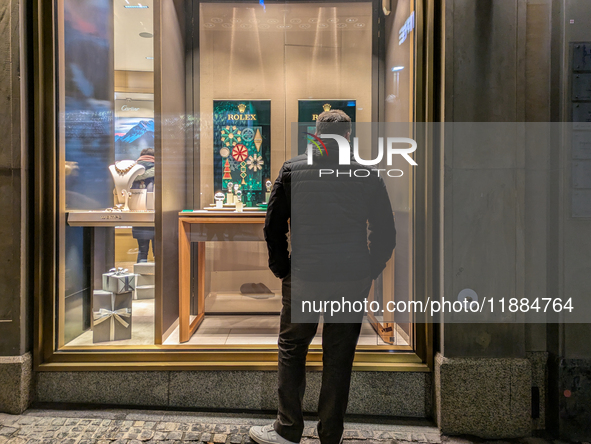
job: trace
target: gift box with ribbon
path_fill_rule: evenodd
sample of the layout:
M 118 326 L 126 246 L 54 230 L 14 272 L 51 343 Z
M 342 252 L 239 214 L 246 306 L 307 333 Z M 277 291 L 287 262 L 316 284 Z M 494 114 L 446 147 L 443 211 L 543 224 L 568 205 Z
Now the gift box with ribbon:
M 131 339 L 132 325 L 132 292 L 116 294 L 108 291 L 96 290 L 93 293 L 92 327 L 93 333 L 93 343 Z
M 135 274 L 129 273 L 127 269 L 120 268 L 112 268 L 109 272 L 102 275 L 102 290 L 116 294 L 134 291 L 136 286 L 135 278 Z

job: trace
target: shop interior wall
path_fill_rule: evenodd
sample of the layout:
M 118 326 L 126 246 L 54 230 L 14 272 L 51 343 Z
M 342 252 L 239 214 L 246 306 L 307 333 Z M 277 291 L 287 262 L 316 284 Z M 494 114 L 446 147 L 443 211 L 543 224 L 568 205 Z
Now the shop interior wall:
M 156 265 L 156 296 L 155 337 L 156 343 L 160 343 L 162 336 L 174 326 L 179 316 L 178 281 L 178 213 L 187 207 L 187 173 L 186 112 L 185 2 L 180 0 L 156 0 L 154 4 L 154 32 L 155 50 L 154 71 L 155 89 L 154 93 L 155 115 L 161 117 L 155 121 L 155 164 L 156 170 L 155 181 L 156 197 L 155 201 L 156 219 L 155 251 Z
M 199 189 L 200 201 L 196 200 L 196 207 L 204 207 L 213 202 L 213 194 L 218 191 L 213 189 L 213 101 L 218 99 L 239 100 L 267 99 L 271 101 L 271 181 L 274 181 L 284 161 L 292 157 L 291 124 L 298 121 L 298 99 L 355 99 L 357 103 L 357 122 L 372 122 L 372 26 L 352 30 L 306 30 L 293 23 L 293 29 L 279 29 L 272 23 L 270 29 L 243 29 L 237 24 L 231 29 L 210 30 L 201 26 L 199 44 L 199 80 L 200 154 Z M 262 25 L 274 20 L 283 24 L 286 9 L 285 23 L 299 19 L 306 23 L 311 18 L 349 17 L 353 16 L 371 24 L 372 6 L 369 2 L 358 3 L 324 4 L 309 3 L 289 4 L 267 4 L 265 9 L 254 3 L 249 9 L 242 4 L 222 3 L 201 3 L 199 16 L 201 24 L 230 14 L 237 23 L 250 24 L 257 19 Z M 267 251 L 263 242 L 251 242 L 238 245 L 232 243 L 207 245 L 208 269 L 227 270 L 212 275 L 213 285 L 239 288 L 245 276 L 240 271 L 250 270 L 248 279 L 272 285 L 271 289 L 278 289 L 279 285 L 267 269 Z
M 115 93 L 127 93 L 154 94 L 154 71 L 118 70 L 116 69 L 114 73 L 114 87 Z M 114 263 L 125 263 L 123 268 L 127 268 L 136 261 L 138 246 L 137 242 L 133 237 L 131 228 L 127 227 L 119 227 L 114 230 Z M 145 117 L 149 116 L 153 118 L 153 103 L 138 101 L 137 103 L 141 107 L 136 111 L 125 111 L 125 117 Z M 117 42 L 117 33 L 115 33 L 116 37 L 115 42 L 115 53 L 120 50 L 122 52 L 133 50 L 125 46 L 124 41 L 122 42 Z M 154 261 L 154 257 L 151 248 L 148 255 L 148 261 Z M 96 282 L 94 288 L 100 288 L 101 282 Z M 115 118 L 117 118 L 117 105 L 115 108 Z M 123 155 L 120 153 L 115 153 L 115 157 Z M 117 26 L 117 20 L 114 25 Z

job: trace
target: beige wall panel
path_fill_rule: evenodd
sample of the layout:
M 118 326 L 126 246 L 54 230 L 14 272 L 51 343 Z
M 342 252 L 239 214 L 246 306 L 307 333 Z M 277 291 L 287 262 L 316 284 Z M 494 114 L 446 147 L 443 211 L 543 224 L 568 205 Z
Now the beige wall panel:
M 156 44 L 155 51 L 155 115 L 161 117 L 155 121 L 155 153 L 156 167 L 155 186 L 157 190 L 155 206 L 156 222 L 155 248 L 156 258 L 156 315 L 155 342 L 161 344 L 162 336 L 179 317 L 178 224 L 178 212 L 186 208 L 187 202 L 186 146 L 185 135 L 186 115 L 184 7 L 182 0 L 160 0 L 155 2 L 156 18 L 154 27 Z
M 115 86 L 115 92 L 123 92 L 146 93 L 154 93 L 154 73 L 145 71 L 115 71 L 114 78 Z
M 371 5 L 367 3 L 333 7 L 320 7 L 310 4 L 290 5 L 290 16 L 283 16 L 285 5 L 267 5 L 266 13 L 241 5 L 232 9 L 230 5 L 207 4 L 201 6 L 200 49 L 200 135 L 201 201 L 203 206 L 213 201 L 213 165 L 213 100 L 248 100 L 265 99 L 271 101 L 271 180 L 274 180 L 283 162 L 291 156 L 291 122 L 298 122 L 298 99 L 357 99 L 357 121 L 371 122 Z M 237 289 L 245 282 L 262 282 L 273 289 L 279 289 L 279 282 L 268 270 L 265 243 L 223 243 L 207 244 L 207 271 L 216 270 L 208 277 L 206 292 Z M 356 23 L 363 22 L 363 26 L 347 31 L 334 27 L 329 31 L 314 29 L 309 20 L 320 17 L 336 18 L 345 23 L 348 17 Z M 290 24 L 291 28 L 277 29 L 280 23 Z M 263 28 L 251 26 L 256 19 Z M 310 24 L 310 28 L 299 27 L 300 24 Z M 244 280 L 247 270 L 249 279 Z
M 367 3 L 349 4 L 329 4 L 322 7 L 311 4 L 289 5 L 266 5 L 266 11 L 232 4 L 221 5 L 209 4 L 201 6 L 200 53 L 201 181 L 202 204 L 213 202 L 213 152 L 212 116 L 214 99 L 248 100 L 271 99 L 271 181 L 275 178 L 283 162 L 291 156 L 291 123 L 298 121 L 298 99 L 354 99 L 358 102 L 357 121 L 371 122 L 371 43 L 371 4 Z M 321 17 L 325 22 L 329 19 L 347 25 L 348 29 L 333 26 L 328 30 L 319 29 L 312 21 Z M 309 28 L 299 26 L 310 24 Z
M 213 177 L 213 101 L 218 99 L 241 100 L 271 99 L 271 174 L 276 175 L 285 158 L 284 110 L 285 106 L 283 66 L 283 40 L 273 39 L 260 40 L 258 32 L 239 31 L 235 33 L 229 32 L 207 31 L 201 33 L 201 100 L 200 104 L 201 130 L 201 195 L 203 204 L 213 202 L 213 195 L 217 190 L 212 189 Z

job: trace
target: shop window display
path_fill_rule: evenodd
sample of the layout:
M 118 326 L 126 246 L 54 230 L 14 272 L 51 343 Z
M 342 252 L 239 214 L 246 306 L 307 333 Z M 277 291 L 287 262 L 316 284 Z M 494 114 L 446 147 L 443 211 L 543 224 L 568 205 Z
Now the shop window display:
M 67 247 L 63 253 L 66 263 L 74 265 L 65 272 L 66 290 L 62 295 L 65 312 L 59 323 L 68 334 L 58 337 L 58 342 L 68 346 L 109 345 L 126 344 L 147 345 L 154 344 L 154 230 L 154 179 L 155 173 L 154 148 L 153 40 L 153 4 L 148 2 L 146 11 L 128 11 L 122 1 L 101 1 L 95 2 L 63 1 L 64 25 L 60 40 L 65 48 L 63 63 L 63 89 L 65 97 L 65 143 L 61 155 L 72 171 L 65 179 L 67 221 L 63 229 Z M 128 281 L 121 289 L 112 289 L 113 275 Z M 85 233 L 86 242 L 70 242 L 76 232 Z M 90 269 L 82 279 L 76 276 L 82 268 Z M 88 250 L 88 256 L 80 258 L 77 249 Z M 112 72 L 105 72 L 105 66 L 113 66 Z M 83 53 L 81 49 L 92 49 L 93 53 Z
M 270 179 L 270 101 L 214 101 L 214 111 L 213 115 L 214 125 L 214 144 L 213 148 L 214 160 L 214 190 L 227 190 L 225 205 L 237 205 L 243 209 L 256 208 L 265 203 L 266 182 Z M 236 196 L 240 191 L 240 199 Z
M 399 44 L 396 22 L 405 22 L 413 7 L 412 2 L 401 2 L 389 34 L 396 47 L 389 56 L 405 66 L 406 72 L 386 72 L 386 95 L 376 95 L 377 73 L 371 56 L 376 32 L 371 2 L 291 2 L 262 5 L 256 2 L 194 2 L 195 28 L 183 32 L 198 35 L 198 47 L 188 52 L 189 75 L 183 126 L 184 205 L 177 210 L 177 225 L 158 226 L 157 202 L 173 190 L 158 174 L 175 160 L 166 146 L 158 144 L 158 132 L 167 117 L 155 112 L 155 45 L 154 14 L 158 14 L 158 2 L 144 1 L 141 8 L 129 8 L 126 0 L 62 1 L 63 17 L 60 39 L 65 54 L 61 62 L 64 119 L 61 123 L 61 160 L 65 218 L 61 230 L 64 270 L 59 299 L 58 348 L 162 345 L 223 348 L 276 345 L 281 305 L 281 282 L 270 273 L 262 229 L 271 186 L 285 160 L 305 151 L 309 142 L 292 131 L 293 122 L 306 122 L 312 135 L 316 116 L 327 109 L 343 109 L 356 122 L 373 122 L 380 106 L 396 121 L 411 121 L 413 37 Z M 404 189 L 393 191 L 393 206 L 399 231 L 399 250 L 372 291 L 373 298 L 411 298 L 412 183 L 406 183 Z M 413 337 L 411 324 L 375 316 L 364 323 L 359 346 L 386 350 L 411 348 Z M 178 232 L 178 264 L 154 254 L 158 230 Z M 179 277 L 178 290 L 156 289 L 157 271 L 171 266 Z M 159 304 L 172 306 L 176 316 L 163 316 Z M 80 49 L 94 47 L 93 58 Z M 87 28 L 98 23 L 111 23 L 103 28 Z M 312 345 L 321 342 L 321 327 Z M 94 58 L 104 58 L 100 65 Z

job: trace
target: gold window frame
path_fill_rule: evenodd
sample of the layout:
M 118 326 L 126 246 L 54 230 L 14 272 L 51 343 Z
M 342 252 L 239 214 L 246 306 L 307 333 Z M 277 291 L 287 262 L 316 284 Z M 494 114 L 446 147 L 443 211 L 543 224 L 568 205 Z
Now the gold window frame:
M 222 350 L 217 346 L 161 345 L 164 334 L 158 308 L 162 301 L 163 259 L 157 264 L 155 334 L 157 344 L 150 346 L 77 347 L 74 352 L 56 341 L 56 300 L 63 271 L 59 249 L 60 226 L 64 221 L 57 205 L 60 179 L 56 166 L 58 148 L 58 82 L 61 74 L 57 56 L 60 50 L 55 37 L 58 3 L 38 0 L 32 3 L 32 69 L 34 73 L 32 97 L 34 159 L 33 163 L 34 183 L 33 190 L 34 198 L 32 215 L 34 242 L 33 286 L 34 296 L 34 367 L 36 371 L 93 371 L 164 370 L 273 370 L 277 368 L 277 349 L 268 345 L 235 347 Z M 415 224 L 413 278 L 415 299 L 425 301 L 432 296 L 433 269 L 434 207 L 433 133 L 416 134 L 417 143 L 427 149 L 416 151 L 418 166 L 414 182 L 414 218 Z M 354 364 L 355 371 L 431 371 L 433 367 L 433 325 L 417 314 L 413 323 L 414 347 L 399 347 L 394 354 L 392 346 L 358 346 Z M 433 88 L 434 75 L 435 11 L 434 0 L 415 0 L 416 27 L 416 49 L 414 53 L 415 81 L 414 122 L 432 122 L 434 113 Z M 164 65 L 161 59 L 162 48 L 167 44 L 160 29 L 183 5 L 183 0 L 155 0 L 155 81 L 155 112 L 163 113 L 162 81 Z M 320 370 L 322 366 L 321 346 L 310 346 L 307 362 L 308 369 Z M 161 196 L 156 205 L 156 237 L 162 243 L 162 205 Z M 374 23 L 379 23 L 382 0 L 372 0 Z M 379 50 L 379 25 L 374 32 L 374 52 Z M 373 87 L 377 94 L 380 81 L 375 75 Z M 156 144 L 163 142 L 156 127 Z M 157 168 L 162 166 L 161 159 L 156 158 Z M 376 68 L 381 62 L 374 57 Z

